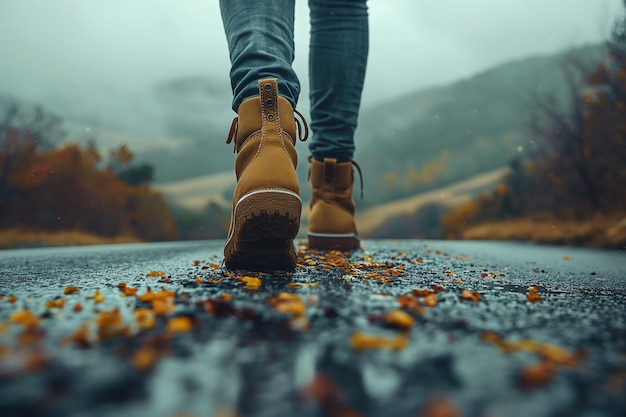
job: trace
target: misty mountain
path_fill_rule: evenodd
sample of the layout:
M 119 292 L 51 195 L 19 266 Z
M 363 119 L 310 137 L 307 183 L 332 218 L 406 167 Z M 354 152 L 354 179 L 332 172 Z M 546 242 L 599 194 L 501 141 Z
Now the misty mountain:
M 368 188 L 376 190 L 365 197 L 370 204 L 423 191 L 507 165 L 514 158 L 525 154 L 527 150 L 541 145 L 529 134 L 528 122 L 533 110 L 533 95 L 555 94 L 561 104 L 565 103 L 567 92 L 563 71 L 565 60 L 574 56 L 589 64 L 601 60 L 603 50 L 602 46 L 587 46 L 555 55 L 531 57 L 506 63 L 452 84 L 410 93 L 403 97 L 365 109 L 361 112 L 356 158 L 366 173 Z
M 357 160 L 364 169 L 366 184 L 366 198 L 362 203 L 366 205 L 423 191 L 502 166 L 534 144 L 524 125 L 532 109 L 529 99 L 533 93 L 552 92 L 564 98 L 563 61 L 570 52 L 548 56 L 537 56 L 506 63 L 452 84 L 411 92 L 394 100 L 363 107 L 357 132 Z M 101 150 L 106 151 L 125 143 L 135 152 L 137 162 L 148 162 L 154 165 L 156 182 L 163 183 L 233 170 L 233 147 L 224 143 L 232 117 L 230 85 L 204 76 L 189 76 L 160 82 L 147 91 L 121 91 L 117 89 L 92 86 L 92 91 L 79 90 L 68 86 L 58 86 L 58 92 L 29 100 L 62 117 L 70 133 L 69 140 L 94 140 Z M 576 49 L 573 53 L 587 60 L 597 60 L 602 52 L 600 45 Z M 307 146 L 298 146 L 302 162 L 307 156 Z M 297 171 L 305 177 L 307 168 L 303 162 Z M 420 77 L 418 67 L 415 76 Z
M 161 111 L 161 122 L 165 126 L 167 137 L 178 138 L 176 147 L 171 149 L 157 148 L 143 152 L 138 156 L 138 160 L 156 165 L 156 182 L 175 181 L 230 170 L 233 166 L 233 148 L 225 143 L 231 120 L 235 115 L 231 108 L 232 93 L 229 85 L 215 81 L 207 77 L 196 76 L 162 82 L 154 88 L 153 96 Z

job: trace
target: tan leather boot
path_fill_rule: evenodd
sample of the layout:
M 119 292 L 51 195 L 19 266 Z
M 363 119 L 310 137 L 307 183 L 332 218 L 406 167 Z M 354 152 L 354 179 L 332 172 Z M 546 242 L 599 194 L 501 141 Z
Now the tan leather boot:
M 336 159 L 326 158 L 321 162 L 309 157 L 311 162 L 310 173 L 310 180 L 313 190 L 310 206 L 308 241 L 309 248 L 349 250 L 360 248 L 360 243 L 354 217 L 355 209 L 355 204 L 352 198 L 352 189 L 354 180 L 353 165 L 360 171 L 358 165 L 353 161 L 338 163 Z
M 297 156 L 295 148 L 297 122 L 301 140 L 305 140 L 309 130 L 303 118 L 305 129 L 303 137 L 300 123 L 295 119 L 294 110 L 287 100 L 279 96 L 277 79 L 273 78 L 258 81 L 260 96 L 245 100 L 238 109 L 238 117 L 233 120 L 227 144 L 234 139 L 237 155 L 235 163 L 237 182 L 233 197 L 233 205 L 229 235 L 224 250 L 226 267 L 233 269 L 270 270 L 291 270 L 295 268 L 296 254 L 293 240 L 298 232 L 302 206 L 298 179 L 296 174 Z

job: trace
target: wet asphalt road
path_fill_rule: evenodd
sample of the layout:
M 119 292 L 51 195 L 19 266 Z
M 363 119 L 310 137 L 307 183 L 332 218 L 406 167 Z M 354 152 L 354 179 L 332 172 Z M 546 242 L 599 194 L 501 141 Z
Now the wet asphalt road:
M 0 416 L 392 416 L 626 416 L 626 253 L 505 243 L 412 241 L 364 241 L 364 250 L 346 254 L 301 252 L 300 268 L 289 276 L 236 271 L 232 273 L 220 269 L 222 241 L 0 251 Z

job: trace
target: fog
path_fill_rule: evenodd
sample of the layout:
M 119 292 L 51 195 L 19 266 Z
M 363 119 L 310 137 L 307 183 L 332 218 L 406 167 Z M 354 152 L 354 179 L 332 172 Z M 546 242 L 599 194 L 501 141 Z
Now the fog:
M 77 0 L 1 0 L 0 5 L 0 94 L 9 94 L 19 99 L 41 103 L 85 125 L 117 122 L 117 130 L 152 136 L 168 136 L 157 120 L 159 110 L 151 95 L 156 84 L 188 77 L 208 77 L 216 90 L 215 101 L 209 115 L 220 120 L 231 113 L 229 106 L 228 54 L 217 1 L 199 0 L 111 0 L 104 2 Z M 622 12 L 622 0 L 436 0 L 370 1 L 370 53 L 364 95 L 364 107 L 419 89 L 463 78 L 505 61 L 530 55 L 550 53 L 574 46 L 601 41 L 608 35 L 612 21 Z M 296 1 L 296 60 L 294 65 L 302 81 L 300 109 L 307 110 L 308 7 L 306 1 Z

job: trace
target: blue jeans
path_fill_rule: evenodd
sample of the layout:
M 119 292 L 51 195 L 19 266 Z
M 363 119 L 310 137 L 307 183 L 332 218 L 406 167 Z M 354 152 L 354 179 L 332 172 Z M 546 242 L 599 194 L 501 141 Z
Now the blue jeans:
M 311 29 L 310 53 L 309 58 L 311 117 L 310 124 L 314 135 L 308 148 L 315 159 L 322 160 L 326 157 L 337 158 L 340 162 L 352 160 L 354 152 L 354 133 L 356 129 L 368 53 L 368 14 L 366 0 L 309 0 Z M 296 107 L 300 90 L 300 83 L 292 67 L 294 56 L 294 0 L 220 0 L 220 7 L 232 65 L 230 75 L 234 96 L 232 107 L 236 111 L 244 99 L 259 95 L 257 80 L 272 77 L 278 78 L 280 94 Z

